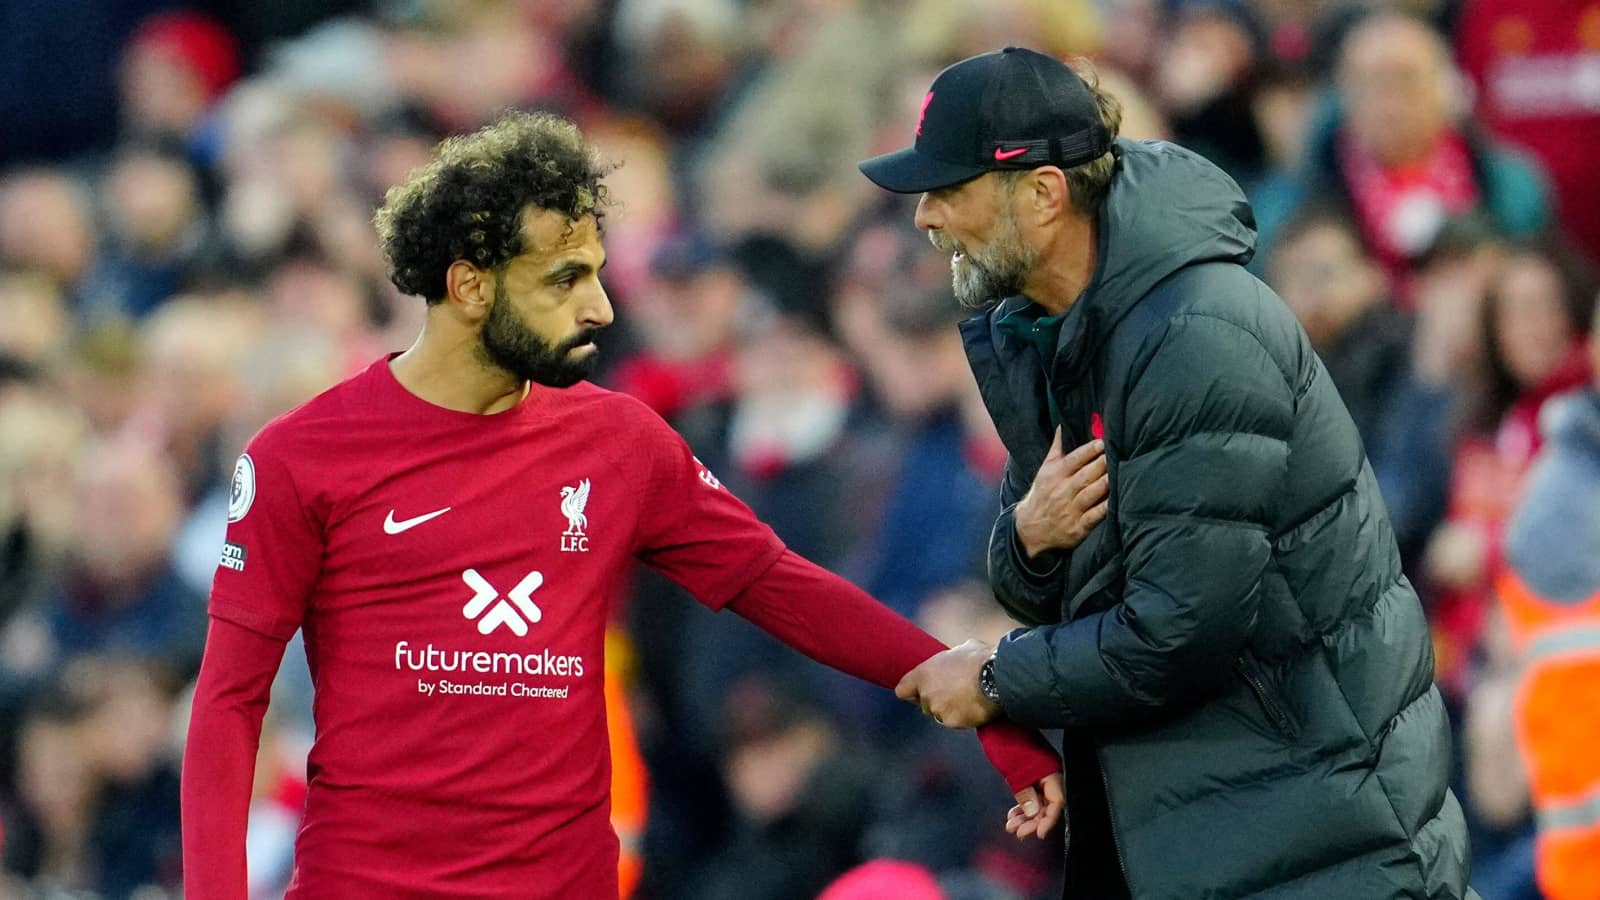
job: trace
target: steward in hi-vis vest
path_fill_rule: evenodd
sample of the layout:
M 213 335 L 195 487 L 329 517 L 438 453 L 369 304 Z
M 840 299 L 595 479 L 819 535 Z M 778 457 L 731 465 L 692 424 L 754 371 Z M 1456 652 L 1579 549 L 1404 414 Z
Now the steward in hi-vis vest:
M 1600 388 L 1593 387 L 1562 402 L 1551 417 L 1550 444 L 1536 467 L 1508 537 L 1505 568 L 1497 586 L 1523 666 L 1515 707 L 1516 736 L 1526 765 L 1537 822 L 1537 873 L 1540 887 L 1549 900 L 1590 900 L 1600 896 L 1600 693 Z

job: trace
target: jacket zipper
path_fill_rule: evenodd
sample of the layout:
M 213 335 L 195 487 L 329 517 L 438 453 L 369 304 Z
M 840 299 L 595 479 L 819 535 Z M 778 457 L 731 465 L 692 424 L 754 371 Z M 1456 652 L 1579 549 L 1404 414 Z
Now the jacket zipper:
M 1118 830 L 1109 785 L 1109 779 L 1106 773 L 1103 755 L 1099 747 L 1096 747 L 1096 755 L 1099 766 L 1107 808 L 1107 817 L 1110 823 L 1110 829 L 1115 853 L 1124 884 L 1130 896 L 1133 896 L 1133 890 L 1124 858 L 1118 835 Z
M 1285 713 L 1270 697 L 1263 682 L 1253 674 L 1240 656 L 1236 661 L 1236 669 L 1245 680 L 1264 709 L 1286 736 L 1293 737 L 1296 731 Z

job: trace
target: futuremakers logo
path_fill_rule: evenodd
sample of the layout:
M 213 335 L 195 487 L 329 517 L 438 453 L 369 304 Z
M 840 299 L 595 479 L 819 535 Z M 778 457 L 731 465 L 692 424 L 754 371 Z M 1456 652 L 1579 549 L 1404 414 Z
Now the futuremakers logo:
M 543 613 L 530 595 L 543 584 L 543 575 L 538 571 L 531 571 L 502 597 L 498 589 L 474 569 L 469 568 L 462 573 L 463 582 L 475 593 L 463 608 L 464 618 L 476 621 L 479 633 L 487 636 L 503 625 L 519 637 L 527 636 L 530 624 L 539 623 Z
M 553 653 L 550 647 L 515 652 L 439 647 L 430 642 L 415 648 L 410 640 L 399 640 L 394 646 L 394 666 L 397 671 L 450 674 L 461 679 L 477 675 L 533 676 L 548 678 L 581 678 L 586 673 L 583 656 Z M 528 636 L 530 625 L 540 622 L 543 615 L 531 596 L 543 583 L 543 574 L 532 570 L 504 595 L 474 568 L 463 571 L 462 579 L 474 594 L 461 610 L 465 619 L 476 623 L 477 632 L 488 637 L 503 625 L 518 637 Z M 462 681 L 422 678 L 417 681 L 417 691 L 425 696 L 450 695 L 506 696 L 522 698 L 567 699 L 570 687 L 520 681 Z

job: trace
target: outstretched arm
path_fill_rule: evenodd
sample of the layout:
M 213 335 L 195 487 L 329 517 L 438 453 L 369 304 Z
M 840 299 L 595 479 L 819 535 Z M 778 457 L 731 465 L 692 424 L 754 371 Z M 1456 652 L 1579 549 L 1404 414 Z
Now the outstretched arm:
M 946 648 L 943 644 L 845 580 L 786 550 L 774 564 L 731 601 L 728 608 L 812 659 L 886 688 L 893 688 L 908 671 Z M 1060 760 L 1038 732 L 1000 719 L 978 728 L 978 736 L 989 759 L 1006 780 L 1024 811 L 1033 803 L 1037 808 L 1041 791 L 1045 799 L 1032 831 L 1043 837 L 1059 817 L 1063 804 L 1059 787 Z
M 889 689 L 917 664 L 943 650 L 943 645 L 851 584 L 793 553 L 697 460 L 682 439 L 651 412 L 623 407 L 618 412 L 636 416 L 637 447 L 646 460 L 641 480 L 646 486 L 633 550 L 639 559 L 681 584 L 710 609 L 731 609 L 810 658 Z M 1024 812 L 1044 792 L 1044 809 L 1028 817 L 1042 837 L 1063 808 L 1058 758 L 1040 734 L 1008 722 L 999 722 L 978 732 L 986 753 L 1016 794 Z

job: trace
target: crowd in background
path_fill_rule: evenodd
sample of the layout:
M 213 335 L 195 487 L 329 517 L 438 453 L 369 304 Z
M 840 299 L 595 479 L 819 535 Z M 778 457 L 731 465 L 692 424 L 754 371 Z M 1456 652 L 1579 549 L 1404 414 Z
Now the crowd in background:
M 221 550 L 232 460 L 262 424 L 415 337 L 425 305 L 390 286 L 369 219 L 377 204 L 446 135 L 473 129 L 510 105 L 564 112 L 613 160 L 605 283 L 618 312 L 597 381 L 642 398 L 686 436 L 698 455 L 796 551 L 844 574 L 945 641 L 998 638 L 1012 626 L 988 594 L 982 563 L 1004 457 L 965 365 L 947 263 L 911 225 L 913 199 L 880 193 L 853 164 L 907 142 L 932 75 L 961 57 L 1013 43 L 1087 60 L 1125 106 L 1125 137 L 1173 140 L 1207 154 L 1247 190 L 1262 233 L 1253 267 L 1298 314 L 1362 432 L 1407 564 L 1434 624 L 1438 679 L 1458 720 L 1459 790 L 1474 829 L 1475 884 L 1488 900 L 1535 897 L 1529 804 L 1509 723 L 1506 638 L 1492 590 L 1505 533 L 1556 398 L 1597 385 L 1591 331 L 1600 219 L 1600 6 L 1558 0 L 1472 0 L 1391 6 L 1292 0 L 360 0 L 266 3 L 63 0 L 49 7 L 4 0 L 0 15 L 0 895 L 162 897 L 181 890 L 177 778 L 189 683 L 203 653 L 206 593 Z M 1059 843 L 1019 845 L 1000 829 L 1011 799 L 968 735 L 940 731 L 891 696 L 805 661 L 734 616 L 715 616 L 644 571 L 628 597 L 615 597 L 611 669 L 621 685 L 649 788 L 638 821 L 636 897 L 809 899 L 854 865 L 883 856 L 916 864 L 869 869 L 831 895 L 987 898 L 1058 897 Z M 292 644 L 263 736 L 249 843 L 252 882 L 262 898 L 281 893 L 287 877 L 311 731 L 304 655 Z

